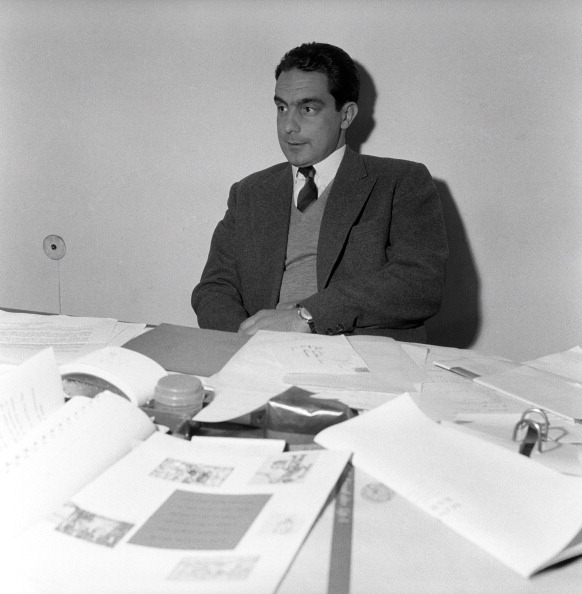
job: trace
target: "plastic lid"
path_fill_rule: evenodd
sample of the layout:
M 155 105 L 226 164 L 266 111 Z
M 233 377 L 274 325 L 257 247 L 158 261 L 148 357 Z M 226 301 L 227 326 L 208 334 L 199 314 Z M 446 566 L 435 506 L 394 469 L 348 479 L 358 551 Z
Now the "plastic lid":
M 193 376 L 178 374 L 172 374 L 162 377 L 157 383 L 154 394 L 154 399 L 159 403 L 171 406 L 201 406 L 204 398 L 204 390 L 199 379 Z

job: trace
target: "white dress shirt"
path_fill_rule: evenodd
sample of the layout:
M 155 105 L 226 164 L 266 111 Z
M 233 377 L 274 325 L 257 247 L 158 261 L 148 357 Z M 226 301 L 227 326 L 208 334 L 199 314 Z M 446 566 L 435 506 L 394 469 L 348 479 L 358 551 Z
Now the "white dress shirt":
M 322 194 L 334 178 L 345 153 L 346 145 L 344 145 L 335 151 L 324 160 L 314 165 L 315 171 L 314 181 L 318 189 L 318 197 Z M 293 198 L 296 207 L 297 204 L 297 197 L 305 182 L 305 177 L 298 172 L 298 167 L 292 165 L 294 184 L 294 191 Z

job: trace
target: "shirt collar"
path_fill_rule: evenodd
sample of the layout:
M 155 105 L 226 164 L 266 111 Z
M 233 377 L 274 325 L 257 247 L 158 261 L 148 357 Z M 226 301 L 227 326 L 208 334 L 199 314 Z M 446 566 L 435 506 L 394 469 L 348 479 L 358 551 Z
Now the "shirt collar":
M 314 167 L 316 171 L 315 180 L 320 195 L 325 189 L 325 188 L 334 178 L 340 165 L 346 150 L 346 145 L 344 145 L 320 162 L 315 164 Z M 296 180 L 298 173 L 298 167 L 292 165 L 293 179 Z

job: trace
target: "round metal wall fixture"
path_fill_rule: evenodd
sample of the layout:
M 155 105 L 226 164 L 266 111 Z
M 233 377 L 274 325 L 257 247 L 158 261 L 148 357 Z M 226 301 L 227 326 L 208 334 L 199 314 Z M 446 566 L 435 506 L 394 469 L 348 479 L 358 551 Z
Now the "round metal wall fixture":
M 66 252 L 66 246 L 64 240 L 60 236 L 56 235 L 48 235 L 43 242 L 43 248 L 44 252 L 48 258 L 55 260 L 59 260 L 63 258 Z

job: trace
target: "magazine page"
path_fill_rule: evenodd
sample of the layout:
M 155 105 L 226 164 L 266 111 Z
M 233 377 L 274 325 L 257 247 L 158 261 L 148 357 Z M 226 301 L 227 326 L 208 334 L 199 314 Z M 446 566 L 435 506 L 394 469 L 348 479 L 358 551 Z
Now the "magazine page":
M 11 544 L 10 558 L 22 574 L 32 574 L 42 590 L 78 593 L 80 583 L 84 592 L 134 592 L 159 594 L 164 592 L 271 593 L 275 591 L 345 468 L 350 455 L 346 453 L 312 450 L 258 454 L 235 445 L 227 451 L 216 447 L 212 438 L 193 443 L 156 432 L 51 515 L 25 532 Z

